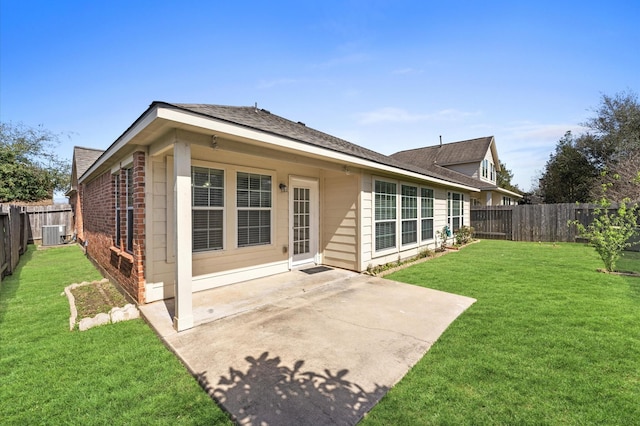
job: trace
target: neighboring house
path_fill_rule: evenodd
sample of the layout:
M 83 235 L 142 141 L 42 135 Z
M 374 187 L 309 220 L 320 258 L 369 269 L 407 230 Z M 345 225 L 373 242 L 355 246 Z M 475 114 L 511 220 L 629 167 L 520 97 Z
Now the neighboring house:
M 178 331 L 193 327 L 192 293 L 311 265 L 324 265 L 358 271 L 412 256 L 439 243 L 435 232 L 447 225 L 454 231 L 469 223 L 470 198 L 480 191 L 475 187 L 438 172 L 410 165 L 254 107 L 241 107 L 155 102 L 80 176 L 86 254 L 141 304 L 176 296 L 174 325 Z
M 69 191 L 65 194 L 69 199 L 69 204 L 71 205 L 73 214 L 72 223 L 72 232 L 77 241 L 81 243 L 84 241 L 82 205 L 82 188 L 78 186 L 78 179 L 105 151 L 90 148 L 78 147 L 74 147 L 72 162 L 71 187 Z
M 420 167 L 465 184 L 478 188 L 481 192 L 471 194 L 471 205 L 482 205 L 491 206 L 516 204 L 522 198 L 521 194 L 496 186 L 497 172 L 501 171 L 495 140 L 493 136 L 479 138 L 402 151 L 390 155 L 394 159 Z

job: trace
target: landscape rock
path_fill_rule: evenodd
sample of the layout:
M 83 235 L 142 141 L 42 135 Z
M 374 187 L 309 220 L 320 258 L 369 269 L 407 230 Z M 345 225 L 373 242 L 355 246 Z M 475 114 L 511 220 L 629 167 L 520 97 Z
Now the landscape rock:
M 116 307 L 111 309 L 110 314 L 112 323 L 134 319 L 139 318 L 140 314 L 138 309 L 132 304 L 126 304 L 125 306 L 120 308 Z
M 98 326 L 107 324 L 110 322 L 110 318 L 109 314 L 103 313 L 98 313 L 95 317 L 91 318 L 84 318 L 80 320 L 79 327 L 79 331 L 85 331 L 91 328 Z

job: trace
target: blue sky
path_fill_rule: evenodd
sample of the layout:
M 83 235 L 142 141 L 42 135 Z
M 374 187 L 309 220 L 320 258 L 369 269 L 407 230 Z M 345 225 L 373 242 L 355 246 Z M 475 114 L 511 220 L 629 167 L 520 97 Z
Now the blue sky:
M 572 1 L 276 1 L 52 1 L 0 0 L 0 121 L 39 125 L 61 134 L 60 156 L 71 158 L 73 145 L 106 149 L 154 100 L 232 105 L 254 105 L 385 154 L 438 143 L 440 134 L 445 142 L 495 135 L 501 160 L 515 173 L 514 182 L 527 190 L 566 130 L 580 131 L 579 124 L 592 115 L 602 95 L 630 90 L 640 93 L 640 4 L 637 0 L 596 2 Z

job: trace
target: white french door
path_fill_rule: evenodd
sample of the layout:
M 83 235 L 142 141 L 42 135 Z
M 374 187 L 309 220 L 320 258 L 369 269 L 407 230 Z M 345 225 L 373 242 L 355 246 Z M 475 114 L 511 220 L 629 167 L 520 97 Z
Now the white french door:
M 318 243 L 319 235 L 318 212 L 319 208 L 318 199 L 318 183 L 316 179 L 292 177 L 290 180 L 289 192 L 290 196 L 290 245 L 290 267 L 298 267 L 307 264 L 315 264 L 318 260 Z

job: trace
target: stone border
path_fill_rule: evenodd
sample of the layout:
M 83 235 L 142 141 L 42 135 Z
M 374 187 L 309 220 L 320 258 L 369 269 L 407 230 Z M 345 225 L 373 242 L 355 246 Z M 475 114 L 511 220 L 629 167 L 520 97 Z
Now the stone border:
M 78 325 L 79 331 L 84 331 L 97 326 L 139 318 L 140 316 L 139 310 L 132 304 L 127 304 L 123 307 L 114 307 L 107 313 L 100 313 L 92 318 L 82 318 Z M 75 303 L 75 299 L 70 290 L 83 286 L 109 282 L 107 277 L 99 281 L 76 283 L 70 285 L 66 287 L 61 295 L 66 295 L 69 301 L 70 309 L 70 317 L 69 321 L 70 331 L 73 331 L 77 322 L 77 309 Z

